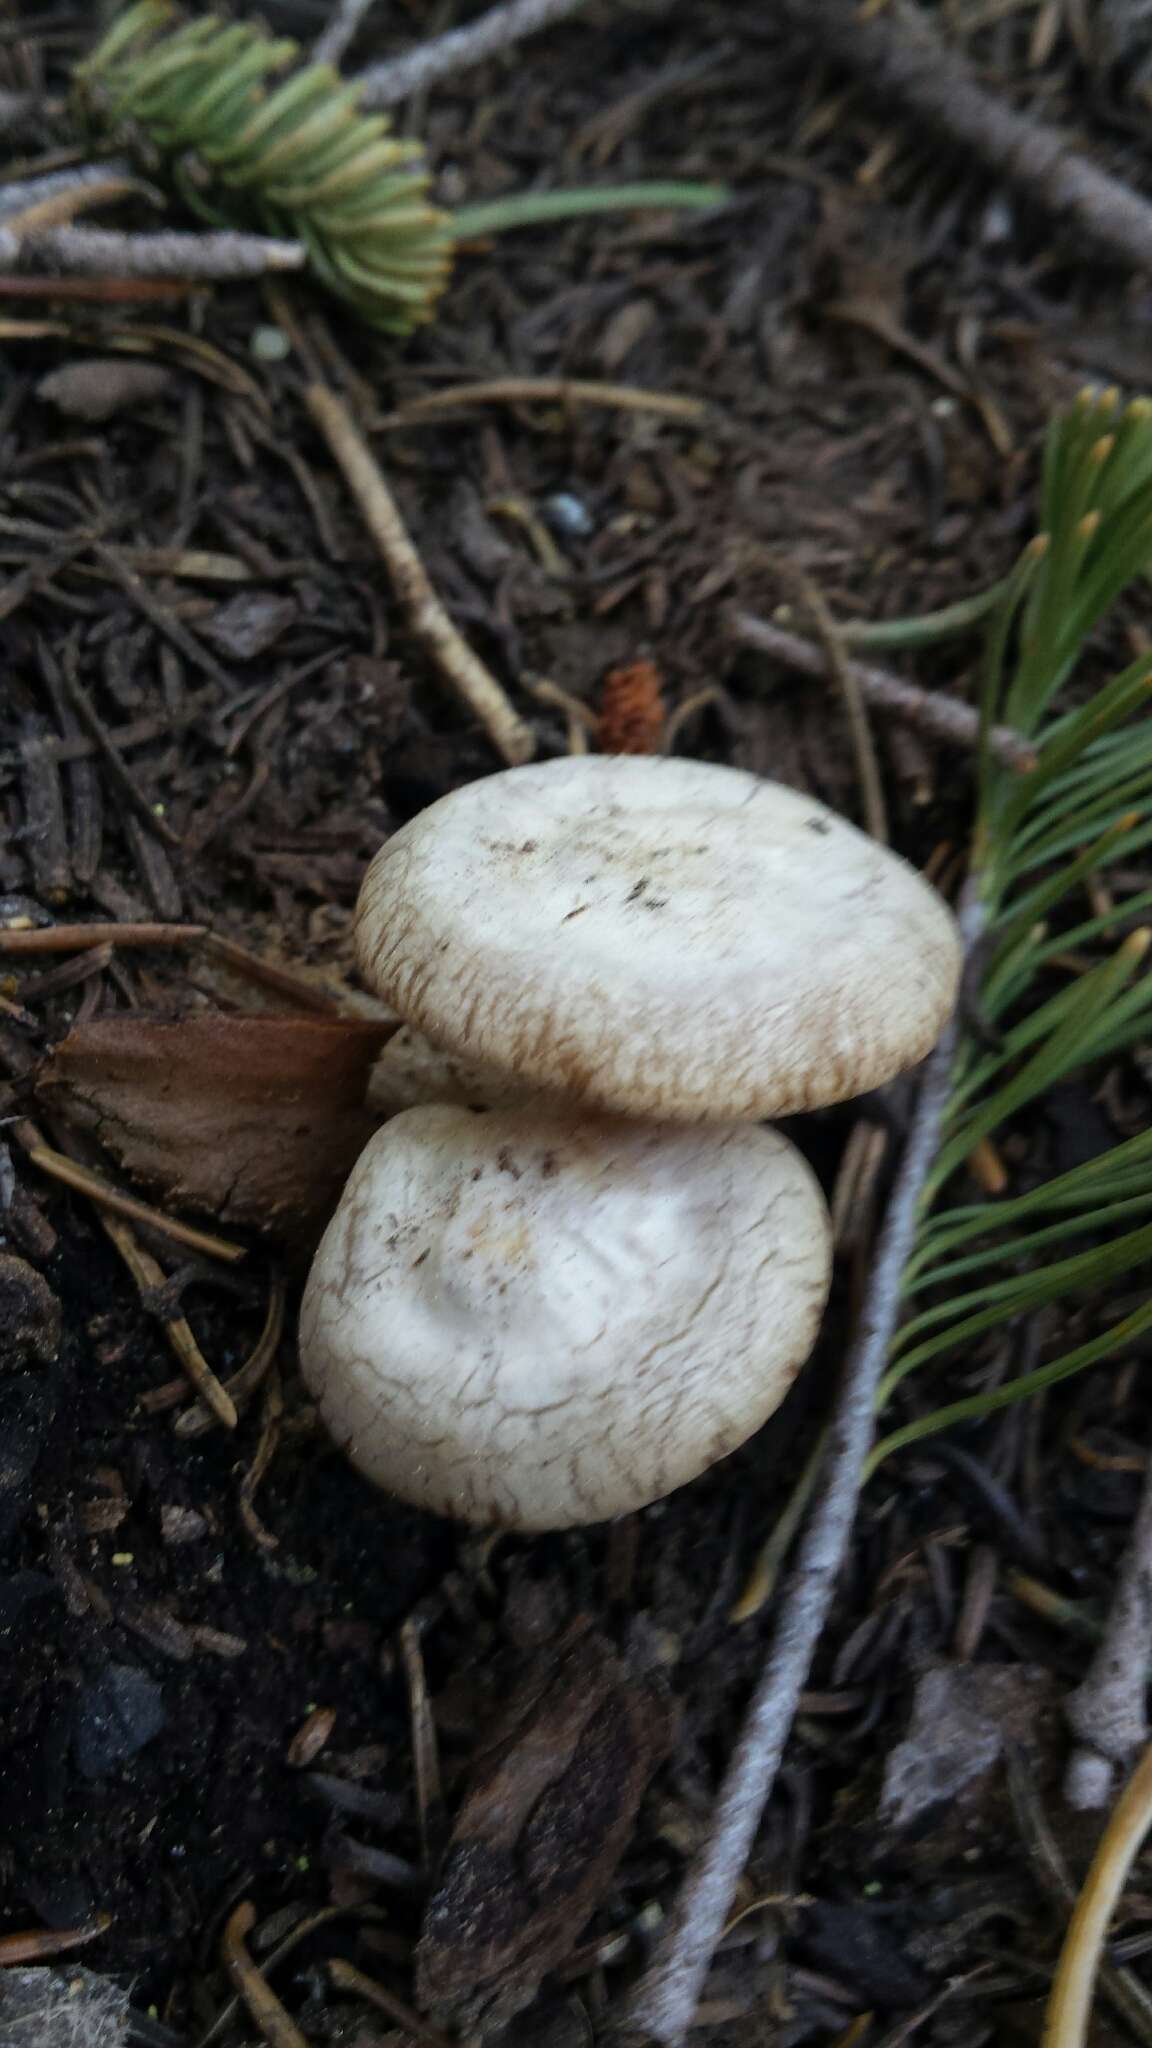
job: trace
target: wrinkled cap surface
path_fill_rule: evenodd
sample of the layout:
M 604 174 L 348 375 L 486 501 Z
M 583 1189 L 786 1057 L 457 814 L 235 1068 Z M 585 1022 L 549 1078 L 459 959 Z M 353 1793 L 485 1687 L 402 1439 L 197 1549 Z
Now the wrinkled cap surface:
M 314 1261 L 300 1317 L 300 1364 L 330 1434 L 367 1478 L 420 1507 L 480 1524 L 539 1530 L 593 1522 L 638 1508 L 689 1480 L 744 1441 L 780 1403 L 813 1344 L 827 1293 L 831 1237 L 823 1196 L 804 1158 L 778 1133 L 751 1125 L 681 1127 L 507 1109 L 484 1113 L 439 1104 L 403 1112 L 378 1132 L 360 1158 Z
M 681 1121 L 767 1117 L 838 1102 L 880 1085 L 924 1056 L 938 1037 L 955 997 L 961 958 L 955 922 L 938 895 L 910 866 L 809 796 L 732 769 L 676 759 L 587 756 L 500 772 L 448 795 L 398 831 L 374 859 L 363 882 L 357 914 L 357 947 L 363 976 L 398 1012 L 445 1050 L 594 1108 Z

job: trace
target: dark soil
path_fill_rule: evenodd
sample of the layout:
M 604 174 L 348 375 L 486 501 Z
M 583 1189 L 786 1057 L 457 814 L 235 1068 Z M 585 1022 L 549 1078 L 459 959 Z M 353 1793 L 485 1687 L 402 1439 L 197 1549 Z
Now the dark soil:
M 598 1767 L 640 1809 L 618 1870 L 607 1824 L 570 1754 L 556 1780 L 579 1945 L 549 1976 L 521 2038 L 558 2044 L 592 2037 L 635 1974 L 706 1817 L 772 1617 L 729 1618 L 824 1406 L 864 1266 L 875 1210 L 859 1217 L 820 1352 L 781 1416 L 728 1465 L 624 1527 L 553 1538 L 488 1540 L 395 1506 L 326 1448 L 293 1372 L 298 1259 L 259 1240 L 235 1274 L 146 1232 L 214 1371 L 227 1377 L 253 1349 L 275 1274 L 288 1284 L 283 1422 L 256 1399 L 233 1435 L 182 1436 L 141 1398 L 174 1375 L 173 1351 L 88 1202 L 32 1168 L 16 1144 L 0 1153 L 1 1247 L 38 1270 L 63 1314 L 58 1357 L 45 1333 L 53 1312 L 0 1263 L 9 1370 L 0 1381 L 0 1740 L 5 1758 L 0 1915 L 6 1933 L 110 1922 L 83 1960 L 130 1983 L 144 2041 L 193 2043 L 227 2000 L 219 1937 L 236 1902 L 254 1901 L 258 1955 L 319 1907 L 342 1906 L 274 1977 L 309 2042 L 410 2038 L 323 1973 L 340 1956 L 414 2002 L 412 1959 L 444 1829 L 434 1789 L 414 1775 L 424 1663 L 449 1819 L 498 1714 L 575 1626 L 594 1632 L 608 1733 Z M 475 378 L 571 374 L 704 398 L 708 414 L 690 425 L 597 406 L 507 405 L 373 434 L 425 563 L 453 615 L 538 727 L 542 753 L 564 750 L 564 718 L 528 693 L 544 677 L 598 711 L 609 671 L 651 658 L 670 711 L 715 684 L 722 693 L 688 715 L 678 748 L 794 782 L 858 817 L 855 760 L 835 696 L 732 647 L 725 607 L 772 611 L 805 571 L 840 617 L 905 615 L 969 594 L 1003 573 L 1030 529 L 1043 422 L 1088 377 L 1152 385 L 1148 290 L 1103 270 L 962 163 L 942 161 L 773 37 L 770 9 L 734 2 L 659 12 L 604 7 L 414 109 L 450 198 L 530 185 L 667 175 L 730 182 L 737 196 L 718 218 L 613 217 L 509 239 L 463 259 L 435 327 L 398 349 L 297 291 L 295 313 L 366 425 L 424 394 Z M 335 993 L 353 980 L 347 928 L 363 866 L 389 831 L 449 789 L 499 765 L 417 651 L 301 399 L 302 366 L 252 354 L 273 313 L 255 286 L 161 307 L 10 301 L 10 320 L 59 320 L 48 339 L 5 332 L 0 417 L 0 913 L 5 921 L 199 921 Z M 1090 1845 L 1061 1815 L 1059 1696 L 1084 1668 L 1085 1638 L 1032 1612 L 1012 1575 L 1022 1569 L 1068 1598 L 1105 1602 L 1138 1490 L 1147 1406 L 1129 1369 L 1079 1380 L 1051 1412 L 1009 1416 L 965 1443 L 978 1464 L 927 1453 L 888 1468 L 866 1495 L 851 1562 L 741 1903 L 700 2017 L 720 2042 L 908 2040 L 1034 2042 L 1060 1926 L 1029 1820 L 1044 1801 L 1077 1878 Z M 86 979 L 60 977 L 70 952 L 5 963 L 0 1039 L 12 1117 L 33 1111 L 32 1065 L 79 1018 L 279 1007 L 268 988 L 220 978 L 197 953 L 119 950 Z M 932 1660 L 953 1656 L 1009 1685 L 993 1716 L 1026 1758 L 1016 1811 L 995 1763 L 901 1828 L 877 1818 L 881 1774 Z M 989 83 L 1076 129 L 1098 157 L 1139 184 L 1150 174 L 1121 63 L 1090 81 L 1064 39 L 1030 72 L 1024 60 L 1036 10 L 1024 5 L 971 45 Z M 877 723 L 894 844 L 920 864 L 963 846 L 971 764 Z M 63 415 L 37 388 L 48 371 L 112 352 L 133 328 L 169 382 L 104 423 Z M 1121 1089 L 1064 1090 L 1026 1139 L 1048 1171 L 1109 1140 L 1147 1096 L 1132 1072 Z M 0 30 L 0 86 L 59 89 L 88 24 L 29 7 Z M 829 1189 L 859 1116 L 902 1123 L 902 1091 L 793 1128 Z M 70 676 L 117 745 L 127 776 L 77 744 L 65 762 L 27 745 L 78 735 Z M 443 26 L 442 13 L 381 7 L 355 58 Z M 230 557 L 234 582 L 166 569 L 157 548 Z M 953 649 L 920 663 L 921 680 L 969 689 Z M 267 6 L 272 22 L 307 36 L 325 9 Z M 509 1971 L 509 2012 L 540 1975 L 530 1949 Z M 244 1493 L 263 1434 L 274 1447 L 265 1476 Z M 549 532 L 559 560 L 541 559 L 525 510 Z M 31 136 L 19 175 L 64 131 Z M 194 359 L 157 328 L 196 338 Z

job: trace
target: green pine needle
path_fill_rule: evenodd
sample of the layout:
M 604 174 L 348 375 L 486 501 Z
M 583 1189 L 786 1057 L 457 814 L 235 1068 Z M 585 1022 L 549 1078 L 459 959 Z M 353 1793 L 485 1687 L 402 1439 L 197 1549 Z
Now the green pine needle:
M 135 142 L 164 164 L 185 203 L 218 226 L 252 227 L 302 243 L 315 276 L 375 327 L 402 336 L 433 317 L 461 240 L 521 226 L 624 208 L 716 206 L 726 199 L 724 188 L 683 182 L 516 194 L 449 215 L 429 203 L 429 173 L 420 144 L 393 137 L 387 116 L 360 112 L 358 85 L 343 83 L 331 66 L 315 64 L 296 69 L 298 46 L 248 22 L 229 24 L 212 14 L 180 26 L 171 0 L 139 0 L 121 15 L 75 76 L 79 103 L 92 124 L 120 141 Z
M 1061 698 L 1089 637 L 1118 596 L 1152 564 L 1152 403 L 1140 399 L 1120 412 L 1115 392 L 1085 392 L 1048 433 L 1041 496 L 1042 532 L 1010 576 L 983 598 L 936 615 L 928 627 L 961 633 L 986 616 L 982 728 L 1003 719 L 1035 742 L 1037 768 L 1021 777 L 982 750 L 973 875 L 987 918 L 979 1004 L 999 1043 L 969 1032 L 962 1037 L 941 1147 L 928 1183 L 918 1241 L 904 1278 L 911 1313 L 897 1336 L 879 1402 L 883 1408 L 906 1377 L 935 1360 L 970 1360 L 974 1343 L 1044 1309 L 1062 1319 L 1152 1262 L 1152 1134 L 1142 1134 L 1020 1196 L 945 1203 L 957 1175 L 978 1145 L 1006 1137 L 1023 1111 L 1072 1073 L 1090 1074 L 1152 1032 L 1151 932 L 1133 922 L 1152 910 L 1152 890 L 1090 897 L 1087 891 L 1152 843 L 1152 658 L 1141 658 L 1078 704 Z M 874 1450 L 869 1470 L 899 1448 L 1023 1399 L 1117 1353 L 1152 1326 L 1152 1300 L 1093 1338 L 990 1391 L 944 1405 L 887 1435 Z M 917 621 L 895 621 L 886 631 L 914 645 Z

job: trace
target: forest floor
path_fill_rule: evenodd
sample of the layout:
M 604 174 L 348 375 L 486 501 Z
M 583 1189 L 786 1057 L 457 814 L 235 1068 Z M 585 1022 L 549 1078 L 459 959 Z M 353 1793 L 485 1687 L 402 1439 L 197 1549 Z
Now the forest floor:
M 300 1258 L 226 1213 L 191 1219 L 250 1248 L 232 1267 L 139 1226 L 170 1282 L 163 1300 L 131 1274 L 88 1197 L 1 1149 L 4 1248 L 43 1276 L 34 1297 L 0 1264 L 11 1373 L 0 1381 L 0 1744 L 5 1759 L 0 1934 L 108 1923 L 82 1961 L 132 1987 L 135 2037 L 156 2047 L 257 2038 L 229 2001 L 220 1937 L 238 1901 L 253 1901 L 255 1957 L 296 1936 L 271 1978 L 308 2044 L 416 2039 L 412 1964 L 444 1833 L 499 1708 L 563 1668 L 619 1699 L 617 1770 L 648 1785 L 622 1862 L 604 1857 L 574 1727 L 555 1711 L 554 1852 L 571 1880 L 573 1946 L 556 1958 L 514 1856 L 501 1879 L 515 1936 L 497 1972 L 518 2040 L 566 2048 L 599 2033 L 641 1963 L 702 1830 L 773 1615 L 731 1616 L 825 1404 L 865 1269 L 903 1105 L 897 1090 L 878 1174 L 843 1220 L 837 1288 L 822 1347 L 782 1412 L 739 1455 L 629 1524 L 550 1537 L 479 1537 L 380 1496 L 324 1443 L 294 1369 Z M 566 748 L 565 715 L 530 694 L 541 677 L 579 698 L 610 745 L 615 670 L 651 661 L 667 713 L 714 689 L 679 722 L 676 750 L 792 782 L 859 820 L 856 761 L 837 692 L 735 645 L 731 609 L 771 615 L 808 576 L 839 620 L 905 616 L 973 594 L 1003 574 L 1032 530 L 1044 423 L 1087 381 L 1152 391 L 1152 298 L 969 164 L 886 119 L 777 33 L 757 0 L 707 0 L 662 11 L 604 5 L 405 109 L 450 196 L 653 176 L 723 181 L 735 196 L 718 214 L 603 217 L 505 237 L 463 255 L 434 325 L 403 346 L 372 337 L 338 306 L 285 285 L 295 320 L 373 443 L 435 589 L 535 728 L 542 755 Z M 281 989 L 195 946 L 64 951 L 2 962 L 0 1026 L 8 1118 L 25 1114 L 122 1186 L 132 1177 L 33 1087 L 37 1062 L 72 1029 L 109 1019 L 349 1012 L 351 912 L 364 866 L 390 831 L 442 794 L 501 765 L 413 641 L 357 512 L 304 405 L 300 356 L 266 359 L 278 309 L 257 284 L 222 285 L 159 307 L 57 298 L 43 282 L 0 320 L 0 921 L 26 930 L 85 921 L 205 925 L 288 977 Z M 1148 1408 L 1129 1363 L 1088 1373 L 1054 1399 L 887 1464 L 866 1490 L 850 1558 L 733 1926 L 714 1965 L 695 2038 L 720 2044 L 1034 2043 L 1064 1918 L 1045 1865 L 1045 1828 L 1080 1878 L 1096 1828 L 1063 1808 L 1061 1698 L 1083 1670 L 1089 1639 L 1069 1625 L 1104 1609 L 1138 1494 Z M 1138 188 L 1152 179 L 1147 109 L 1120 66 L 1090 78 L 1063 28 L 1035 62 L 1038 7 L 943 9 L 986 84 L 1065 129 Z M 971 757 L 875 719 L 894 846 L 938 874 L 965 844 L 972 802 Z M 276 1367 L 227 1429 L 180 1434 L 170 1319 L 183 1312 L 212 1371 L 227 1379 L 258 1345 L 273 1303 Z M 1115 1076 L 1059 1088 L 1015 1139 L 1015 1164 L 1060 1171 L 1114 1138 Z M 701 402 L 692 417 L 537 397 L 406 420 L 412 403 L 480 379 L 591 378 Z M 60 91 L 88 33 L 82 13 L 24 9 L 0 22 L 0 83 Z M 846 1106 L 790 1125 L 830 1192 L 866 1110 Z M 368 17 L 357 62 L 444 25 L 415 3 Z M 902 664 L 922 683 L 970 696 L 967 647 Z M 401 2001 L 390 2020 L 329 1973 L 333 1957 L 355 1965 Z M 1126 1959 L 1148 1950 L 1152 1889 L 1135 1887 Z M 110 414 L 51 373 L 93 362 Z M 323 10 L 267 5 L 265 18 L 306 40 Z M 62 139 L 52 122 L 20 152 L 20 176 Z M 1114 625 L 1111 651 L 1141 642 L 1136 604 Z M 146 392 L 117 378 L 142 361 L 161 372 Z M 454 2023 L 447 1994 L 418 2038 Z M 449 1987 L 454 1930 L 436 1922 Z M 227 1038 L 211 1086 L 228 1101 Z M 1100 2019 L 1095 2044 L 1136 2038 Z M 1128 1061 L 1125 1103 L 1149 1092 Z

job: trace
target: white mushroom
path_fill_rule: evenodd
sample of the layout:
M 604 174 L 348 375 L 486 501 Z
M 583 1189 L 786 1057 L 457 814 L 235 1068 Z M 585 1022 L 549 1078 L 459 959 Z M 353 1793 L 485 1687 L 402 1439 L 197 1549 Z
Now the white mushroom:
M 838 1102 L 883 1083 L 922 1058 L 936 1040 L 955 997 L 961 954 L 954 920 L 939 897 L 910 866 L 806 794 L 731 769 L 678 759 L 585 756 L 501 772 L 457 790 L 422 813 L 387 842 L 367 871 L 358 908 L 357 943 L 364 980 L 434 1044 L 455 1057 L 596 1110 L 680 1121 L 761 1118 Z
M 431 1103 L 446 1103 L 477 1108 L 519 1104 L 540 1095 L 508 1072 L 484 1067 L 440 1049 L 409 1025 L 403 1025 L 382 1049 L 370 1073 L 365 1099 L 367 1109 L 380 1118 L 393 1116 L 404 1110 Z
M 684 1128 L 519 1109 L 483 1113 L 433 1105 L 399 1114 L 369 1141 L 321 1245 L 307 1287 L 300 1324 L 301 1366 L 329 1431 L 361 1471 L 392 1493 L 429 1509 L 484 1524 L 539 1530 L 596 1521 L 640 1507 L 697 1475 L 752 1434 L 781 1401 L 814 1342 L 828 1287 L 831 1239 L 823 1197 L 803 1157 L 778 1133 L 748 1125 Z

